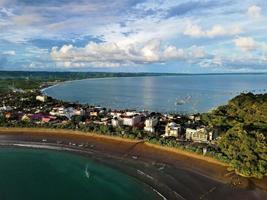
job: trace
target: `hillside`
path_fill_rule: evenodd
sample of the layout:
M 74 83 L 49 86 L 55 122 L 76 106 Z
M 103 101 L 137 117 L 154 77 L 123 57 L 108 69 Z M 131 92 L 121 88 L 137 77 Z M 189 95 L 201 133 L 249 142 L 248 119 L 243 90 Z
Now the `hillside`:
M 221 136 L 217 144 L 221 152 L 227 156 L 230 162 L 230 166 L 238 173 L 245 176 L 251 176 L 259 178 L 267 175 L 267 144 L 266 140 L 267 136 L 267 94 L 256 94 L 248 93 L 246 94 L 242 94 L 230 100 L 227 105 L 221 106 L 211 112 L 202 115 L 202 121 L 219 132 Z

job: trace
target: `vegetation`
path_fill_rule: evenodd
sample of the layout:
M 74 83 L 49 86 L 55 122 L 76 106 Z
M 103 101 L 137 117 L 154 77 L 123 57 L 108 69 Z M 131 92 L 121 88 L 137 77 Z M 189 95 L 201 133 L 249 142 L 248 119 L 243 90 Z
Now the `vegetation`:
M 148 133 L 140 129 L 125 127 L 114 127 L 101 124 L 89 123 L 85 123 L 85 119 L 79 116 L 74 116 L 71 120 L 64 123 L 59 118 L 59 122 L 51 123 L 40 123 L 33 121 L 24 121 L 13 119 L 6 119 L 5 115 L 0 115 L 0 127 L 39 127 L 78 130 L 86 132 L 93 132 L 106 135 L 113 135 L 133 139 L 142 139 L 151 143 L 171 147 L 178 148 L 202 154 L 204 146 L 207 150 L 207 155 L 230 164 L 231 169 L 244 176 L 260 178 L 267 175 L 267 144 L 266 140 L 267 136 L 267 94 L 262 94 L 256 95 L 249 93 L 247 94 L 242 94 L 230 100 L 227 105 L 221 106 L 209 113 L 205 113 L 201 115 L 201 123 L 203 123 L 220 135 L 215 144 L 199 144 L 176 140 L 176 138 L 163 138 L 156 134 Z M 41 106 L 44 112 L 48 113 L 54 105 L 61 105 L 65 107 L 74 106 L 76 104 L 55 100 L 50 98 L 47 102 L 43 103 L 35 101 L 35 96 L 39 94 L 38 90 L 34 93 L 23 92 L 13 93 L 14 99 L 11 93 L 7 94 L 11 89 L 18 88 L 23 90 L 39 88 L 44 83 L 51 81 L 61 81 L 87 78 L 91 78 L 123 76 L 134 76 L 161 75 L 159 74 L 152 74 L 104 73 L 48 72 L 0 72 L 0 97 L 8 97 L 8 105 L 15 108 L 19 111 L 24 109 L 29 110 Z
M 229 160 L 231 168 L 241 175 L 260 178 L 267 175 L 267 144 L 266 140 L 267 136 L 267 94 L 263 94 L 255 95 L 251 93 L 246 94 L 242 94 L 230 100 L 227 105 L 219 107 L 210 113 L 202 114 L 202 121 L 220 132 L 221 137 L 218 141 L 218 145 L 219 149 Z
M 41 82 L 36 81 L 32 80 L 24 79 L 4 79 L 0 79 L 0 93 L 7 93 L 12 90 L 18 88 L 24 90 L 28 89 L 32 89 L 39 88 Z

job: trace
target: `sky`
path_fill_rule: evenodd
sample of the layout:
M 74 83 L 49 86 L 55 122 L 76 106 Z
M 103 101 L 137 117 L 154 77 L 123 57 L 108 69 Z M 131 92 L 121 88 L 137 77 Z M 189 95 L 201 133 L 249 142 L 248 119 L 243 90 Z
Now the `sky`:
M 119 72 L 160 72 L 183 73 L 218 73 L 241 72 L 267 72 L 267 0 L 261 0 L 146 0 L 0 0 L 0 70 L 61 71 L 96 71 Z

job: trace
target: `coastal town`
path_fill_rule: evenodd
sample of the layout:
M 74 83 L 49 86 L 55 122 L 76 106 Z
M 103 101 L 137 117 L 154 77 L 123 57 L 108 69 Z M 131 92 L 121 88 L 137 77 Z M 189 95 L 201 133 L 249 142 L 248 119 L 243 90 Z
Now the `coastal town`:
M 248 0 L 244 1 L 214 0 L 69 0 L 0 0 L 0 200 L 86 200 L 90 199 L 113 200 L 267 200 L 267 0 Z
M 227 105 L 220 106 L 208 113 L 200 113 L 189 115 L 174 113 L 162 113 L 156 112 L 124 109 L 118 110 L 95 105 L 83 104 L 76 102 L 68 102 L 56 99 L 46 95 L 44 89 L 53 85 L 52 81 L 48 83 L 44 82 L 38 88 L 32 89 L 16 89 L 7 93 L 0 93 L 0 127 L 7 128 L 29 128 L 34 130 L 34 128 L 50 131 L 66 131 L 92 135 L 101 135 L 116 139 L 130 139 L 131 141 L 154 145 L 158 147 L 166 147 L 196 154 L 211 158 L 223 163 L 229 164 L 236 173 L 248 177 L 255 177 L 260 179 L 266 176 L 266 152 L 261 150 L 266 147 L 266 133 L 267 127 L 266 123 L 267 115 L 266 110 L 267 94 L 242 93 L 229 101 Z M 79 144 L 70 142 L 65 144 L 78 147 L 83 146 L 83 142 Z M 238 146 L 244 140 L 246 141 L 245 146 Z M 247 168 L 248 162 L 254 168 Z M 47 138 L 43 137 L 41 141 L 46 142 Z M 244 153 L 244 156 L 240 157 L 240 153 Z M 256 158 L 257 162 L 249 158 Z M 248 153 L 251 157 L 245 157 Z M 134 159 L 140 158 L 134 155 Z M 252 112 L 255 117 L 251 117 Z M 249 147 L 254 144 L 254 148 Z
M 181 143 L 195 143 L 212 144 L 217 138 L 216 132 L 203 125 L 200 114 L 190 115 L 166 114 L 145 111 L 127 110 L 113 110 L 98 106 L 93 106 L 86 104 L 73 103 L 60 101 L 44 95 L 39 89 L 27 91 L 16 90 L 6 95 L 0 96 L 0 114 L 1 124 L 5 123 L 5 126 L 24 127 L 30 126 L 37 127 L 62 128 L 80 130 L 91 132 L 99 132 L 104 134 L 119 135 L 134 139 L 157 138 L 162 138 L 174 140 Z

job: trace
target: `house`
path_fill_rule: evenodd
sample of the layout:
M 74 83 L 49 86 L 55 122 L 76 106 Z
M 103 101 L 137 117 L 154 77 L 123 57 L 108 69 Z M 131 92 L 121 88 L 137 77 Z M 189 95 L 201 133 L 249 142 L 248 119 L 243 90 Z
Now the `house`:
M 94 107 L 91 107 L 86 109 L 86 112 L 89 116 L 94 117 L 99 117 L 97 116 L 102 115 L 106 113 L 106 109 L 98 106 Z
M 179 124 L 174 123 L 176 122 L 171 122 L 167 124 L 165 128 L 165 134 L 161 136 L 166 137 L 178 137 L 181 133 L 181 125 Z
M 114 117 L 111 121 L 112 126 L 115 127 L 121 126 L 123 123 L 122 124 L 122 119 L 118 118 L 119 117 Z
M 151 133 L 155 132 L 155 127 L 158 123 L 158 118 L 154 117 L 152 117 L 145 120 L 145 125 L 144 130 L 148 132 L 153 132 Z
M 109 125 L 110 123 L 110 118 L 106 117 L 104 117 L 99 120 L 105 124 L 103 125 Z
M 4 104 L 1 108 L 0 106 L 0 111 L 9 111 L 7 112 L 12 111 L 12 108 L 9 106 L 5 106 Z
M 73 115 L 82 116 L 86 115 L 85 114 L 85 111 L 82 109 L 76 109 L 73 111 Z
M 120 117 L 122 120 L 123 125 L 128 126 L 136 126 L 140 123 L 142 118 L 141 115 L 130 112 L 126 112 L 126 113 L 120 116 Z
M 117 118 L 121 116 L 123 113 L 122 111 L 112 111 L 109 113 L 113 118 L 117 117 Z
M 49 117 L 43 117 L 42 120 L 43 123 L 49 123 L 51 120 L 51 118 Z
M 24 114 L 21 118 L 21 121 L 30 121 L 30 117 L 28 115 Z
M 213 137 L 211 136 L 213 136 L 212 132 L 208 132 L 206 128 L 204 127 L 195 129 L 189 128 L 187 128 L 186 131 L 186 138 L 187 140 L 191 140 L 195 142 L 207 142 L 213 139 Z
M 97 112 L 99 111 L 90 111 L 89 115 L 93 117 L 97 117 L 99 113 Z
M 196 115 L 190 115 L 187 117 L 191 120 L 196 121 L 200 121 L 201 120 L 201 116 L 198 114 L 194 114 Z
M 43 96 L 40 95 L 36 96 L 36 100 L 39 101 L 43 102 L 47 101 L 47 96 Z
M 63 108 L 65 107 L 61 107 L 57 108 L 53 108 L 50 112 L 49 114 L 53 116 L 63 116 L 69 118 L 67 119 L 71 119 L 71 117 L 76 115 L 81 116 L 79 115 L 84 115 L 85 113 L 83 109 L 74 109 L 73 107 Z
M 10 112 L 8 112 L 4 114 L 5 118 L 7 119 L 11 119 L 12 115 L 12 113 Z
M 43 123 L 47 123 L 51 122 L 51 121 L 56 119 L 56 117 L 52 116 L 44 116 L 43 118 L 42 116 L 42 121 Z

